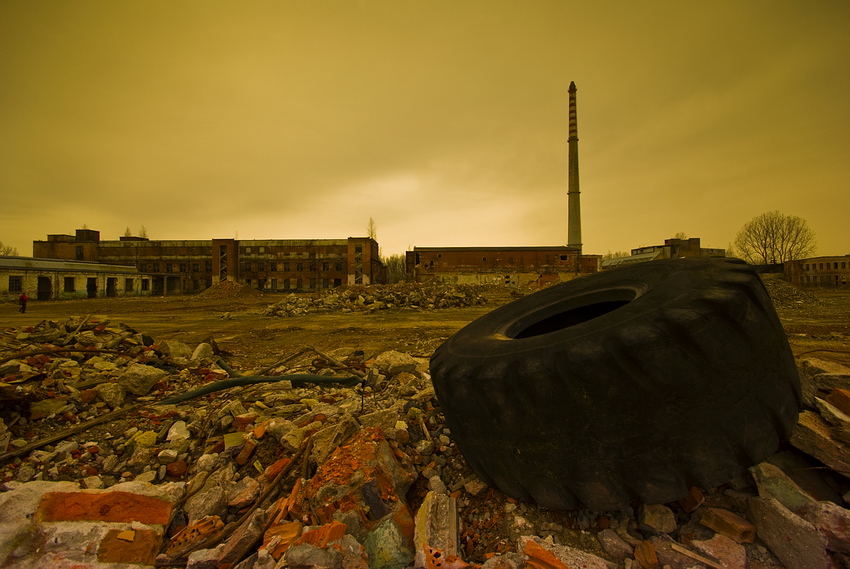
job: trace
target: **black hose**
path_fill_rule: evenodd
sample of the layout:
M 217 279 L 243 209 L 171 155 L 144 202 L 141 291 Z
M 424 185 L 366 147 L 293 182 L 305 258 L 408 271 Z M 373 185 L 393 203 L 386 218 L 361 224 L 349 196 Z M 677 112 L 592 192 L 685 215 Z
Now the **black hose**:
M 365 382 L 362 378 L 353 376 L 341 378 L 311 374 L 292 374 L 279 376 L 251 376 L 239 377 L 210 384 L 183 394 L 166 399 L 157 403 L 159 405 L 167 405 L 179 403 L 211 393 L 238 386 L 249 385 L 268 382 L 291 381 L 293 386 L 303 386 L 309 384 L 324 385 L 322 384 L 338 385 L 342 387 L 351 387 Z

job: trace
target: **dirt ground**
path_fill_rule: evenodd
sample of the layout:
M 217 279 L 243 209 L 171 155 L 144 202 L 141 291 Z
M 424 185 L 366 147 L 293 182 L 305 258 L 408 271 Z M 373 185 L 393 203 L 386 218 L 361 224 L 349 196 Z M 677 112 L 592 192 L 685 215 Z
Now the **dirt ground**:
M 371 312 L 312 314 L 289 318 L 262 316 L 263 309 L 281 300 L 282 295 L 263 295 L 233 298 L 209 299 L 185 296 L 142 298 L 110 298 L 39 302 L 30 302 L 26 314 L 18 314 L 18 305 L 6 304 L 0 316 L 0 327 L 32 326 L 43 320 L 65 321 L 68 317 L 78 315 L 107 315 L 112 324 L 123 323 L 159 341 L 174 338 L 193 346 L 212 337 L 221 349 L 229 354 L 230 364 L 244 369 L 262 367 L 275 362 L 307 346 L 327 351 L 339 347 L 350 347 L 361 350 L 369 356 L 389 350 L 405 351 L 415 355 L 429 356 L 445 339 L 468 323 L 510 299 L 509 291 L 489 293 L 488 303 L 483 306 L 455 309 L 429 310 L 394 309 Z
M 43 320 L 63 321 L 71 316 L 88 314 L 107 315 L 113 323 L 121 322 L 158 340 L 177 339 L 193 345 L 213 337 L 221 350 L 230 354 L 231 364 L 244 369 L 266 366 L 306 346 L 327 350 L 345 346 L 361 350 L 369 356 L 392 349 L 426 357 L 449 336 L 471 321 L 512 299 L 509 290 L 491 290 L 484 296 L 489 299 L 486 305 L 466 308 L 435 310 L 392 309 L 372 312 L 315 314 L 286 318 L 264 316 L 262 310 L 281 299 L 280 295 L 263 295 L 214 299 L 185 296 L 122 299 L 118 298 L 86 299 L 66 301 L 30 302 L 26 314 L 19 314 L 16 304 L 1 305 L 0 326 L 32 326 Z M 786 330 L 794 354 L 826 358 L 850 365 L 850 289 L 789 289 L 796 294 L 775 299 L 776 309 Z

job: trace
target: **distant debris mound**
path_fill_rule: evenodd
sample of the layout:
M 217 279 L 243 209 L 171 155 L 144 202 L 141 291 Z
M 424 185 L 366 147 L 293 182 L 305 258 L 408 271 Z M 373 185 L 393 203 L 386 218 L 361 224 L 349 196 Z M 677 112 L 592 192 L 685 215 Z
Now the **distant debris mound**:
M 200 299 L 221 299 L 265 296 L 263 292 L 248 285 L 239 283 L 229 280 L 225 280 L 211 286 L 194 297 Z
M 357 285 L 341 287 L 317 294 L 292 294 L 265 309 L 264 314 L 268 316 L 289 317 L 311 313 L 332 312 L 363 312 L 396 308 L 415 309 L 433 309 L 460 308 L 479 305 L 487 302 L 480 287 L 439 283 L 417 284 L 400 283 L 392 285 Z
M 790 308 L 811 305 L 818 305 L 822 303 L 819 299 L 809 292 L 799 288 L 784 280 L 778 275 L 763 275 L 762 280 L 773 303 L 776 308 Z

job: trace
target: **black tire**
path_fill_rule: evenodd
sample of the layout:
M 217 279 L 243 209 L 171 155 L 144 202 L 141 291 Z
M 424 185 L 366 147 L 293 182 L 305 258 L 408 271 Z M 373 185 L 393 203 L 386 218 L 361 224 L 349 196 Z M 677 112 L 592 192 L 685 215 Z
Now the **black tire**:
M 619 510 L 636 500 L 653 505 L 683 498 L 691 485 L 709 490 L 771 455 L 794 428 L 800 407 L 800 384 L 793 356 L 773 305 L 756 271 L 738 259 L 671 259 L 623 267 L 556 285 L 500 307 L 464 327 L 435 351 L 430 364 L 433 384 L 452 437 L 475 472 L 488 484 L 517 499 L 559 509 Z

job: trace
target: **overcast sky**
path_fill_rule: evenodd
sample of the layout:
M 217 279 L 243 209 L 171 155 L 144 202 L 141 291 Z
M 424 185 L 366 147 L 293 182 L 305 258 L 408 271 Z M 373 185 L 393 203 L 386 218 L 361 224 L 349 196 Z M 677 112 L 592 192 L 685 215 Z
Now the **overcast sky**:
M 660 243 L 679 232 L 702 239 L 703 247 L 727 247 L 745 221 L 772 209 L 804 218 L 817 236 L 819 255 L 850 254 L 850 3 L 845 0 L 590 1 L 502 0 L 48 1 L 5 0 L 0 6 L 0 241 L 30 256 L 33 241 L 86 226 L 110 240 L 144 228 L 151 239 L 277 239 L 364 236 L 371 216 L 385 256 L 416 246 L 493 246 L 566 245 L 567 236 L 568 85 L 577 84 L 583 252 L 597 255 Z

